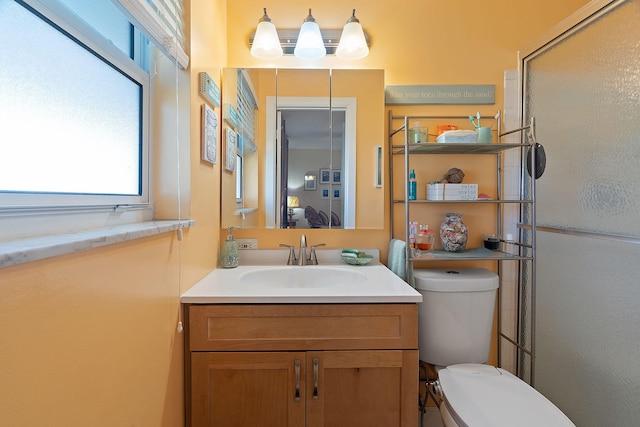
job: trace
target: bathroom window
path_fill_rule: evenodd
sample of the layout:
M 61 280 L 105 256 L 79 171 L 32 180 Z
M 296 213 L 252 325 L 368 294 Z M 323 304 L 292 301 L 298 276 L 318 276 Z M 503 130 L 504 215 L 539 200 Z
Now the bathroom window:
M 250 78 L 245 69 L 239 69 L 237 73 L 237 102 L 238 124 L 238 143 L 236 167 L 236 203 L 238 208 L 244 207 L 245 169 L 245 153 L 250 155 L 256 151 L 255 141 L 257 105 L 255 92 Z
M 3 123 L 0 129 L 0 204 L 2 210 L 54 207 L 124 205 L 143 205 L 149 201 L 147 184 L 149 77 L 147 72 L 86 25 L 73 25 L 61 18 L 73 15 L 61 5 L 57 9 L 61 14 L 39 12 L 23 2 L 0 0 L 0 26 L 5 47 L 14 46 L 19 48 L 7 49 L 0 57 L 0 115 Z M 131 27 L 118 20 L 115 24 L 132 37 Z
M 141 55 L 142 51 L 139 47 L 146 47 L 148 42 L 138 31 L 125 17 L 119 9 L 109 0 L 99 0 L 95 1 L 79 0 L 58 0 L 105 38 L 109 40 L 113 45 L 148 71 L 145 55 Z
M 242 154 L 238 153 L 236 163 L 236 203 L 242 203 L 243 199 L 243 158 Z
M 237 105 L 239 120 L 239 131 L 242 135 L 243 139 L 246 143 L 251 145 L 255 144 L 256 122 L 256 115 L 257 105 L 255 92 L 250 78 L 247 74 L 247 70 L 241 69 L 238 72 Z
M 182 0 L 149 4 L 138 0 L 0 0 L 0 37 L 2 44 L 0 59 L 0 228 L 0 254 L 11 253 L 22 244 L 18 240 L 30 238 L 29 247 L 39 249 L 58 242 L 59 235 L 90 230 L 107 233 L 115 226 L 168 218 L 186 219 L 190 213 L 188 205 L 181 203 L 180 196 L 190 192 L 190 181 L 177 179 L 179 171 L 189 169 L 188 129 L 177 125 L 188 122 L 188 108 L 178 107 L 178 88 L 189 81 L 189 73 L 185 71 L 189 61 L 181 33 L 183 26 Z M 152 183 L 156 183 L 165 204 L 161 219 L 155 214 Z M 159 18 L 164 7 L 173 10 L 170 23 Z M 185 155 L 175 156 L 177 149 Z M 156 86 L 164 88 L 153 93 Z

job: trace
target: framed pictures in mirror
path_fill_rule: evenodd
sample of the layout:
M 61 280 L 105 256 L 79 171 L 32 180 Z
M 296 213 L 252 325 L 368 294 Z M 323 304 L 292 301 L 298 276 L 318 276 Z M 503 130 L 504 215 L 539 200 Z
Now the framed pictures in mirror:
M 329 184 L 331 181 L 331 170 L 327 168 L 326 170 L 325 168 L 319 170 L 320 182 L 320 184 Z

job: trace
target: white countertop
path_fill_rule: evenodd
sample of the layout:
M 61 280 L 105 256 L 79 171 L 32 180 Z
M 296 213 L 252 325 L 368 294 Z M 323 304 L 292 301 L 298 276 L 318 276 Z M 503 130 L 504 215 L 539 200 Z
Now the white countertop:
M 422 301 L 422 295 L 379 262 L 379 254 L 377 250 L 365 249 L 368 254 L 374 255 L 374 260 L 366 266 L 354 266 L 346 264 L 340 257 L 340 250 L 318 250 L 319 266 L 286 266 L 288 250 L 254 250 L 240 251 L 241 265 L 232 269 L 216 268 L 181 296 L 181 303 L 200 304 L 233 304 L 310 303 L 417 303 Z M 362 280 L 353 283 L 341 284 L 330 283 L 325 286 L 305 286 L 304 282 L 296 286 L 264 286 L 258 283 L 246 283 L 243 279 L 249 273 L 260 276 L 260 273 L 294 273 L 286 269 L 303 269 L 314 277 L 314 281 L 323 274 L 323 270 L 332 274 L 340 274 L 341 269 L 357 273 Z

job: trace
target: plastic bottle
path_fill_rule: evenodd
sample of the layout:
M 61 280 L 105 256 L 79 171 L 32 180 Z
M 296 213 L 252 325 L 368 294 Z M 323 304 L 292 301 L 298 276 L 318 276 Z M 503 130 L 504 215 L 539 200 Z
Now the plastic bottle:
M 415 173 L 414 169 L 410 169 L 409 180 L 409 192 L 408 196 L 409 200 L 416 200 L 417 190 L 417 185 Z
M 421 122 L 415 122 L 413 132 L 413 140 L 410 142 L 415 143 L 419 143 L 421 142 L 420 123 Z
M 221 263 L 223 268 L 233 268 L 238 267 L 239 263 L 239 257 L 237 241 L 234 240 L 232 233 L 233 227 L 229 227 L 229 233 L 227 239 L 223 243 L 221 254 Z
M 418 233 L 418 222 L 414 221 L 410 221 L 409 224 L 409 239 L 410 247 L 413 248 L 415 247 L 415 239 Z

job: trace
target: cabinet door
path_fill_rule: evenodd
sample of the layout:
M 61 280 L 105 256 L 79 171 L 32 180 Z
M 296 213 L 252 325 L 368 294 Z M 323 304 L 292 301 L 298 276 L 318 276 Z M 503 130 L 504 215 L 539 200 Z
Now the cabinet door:
M 191 426 L 236 427 L 303 427 L 305 419 L 305 352 L 193 352 L 191 356 L 192 368 L 191 373 L 192 387 Z
M 308 352 L 307 357 L 307 427 L 364 427 L 379 426 L 392 427 L 396 426 L 409 427 L 416 427 L 418 422 L 418 352 L 414 350 L 381 350 L 377 351 L 336 351 Z

